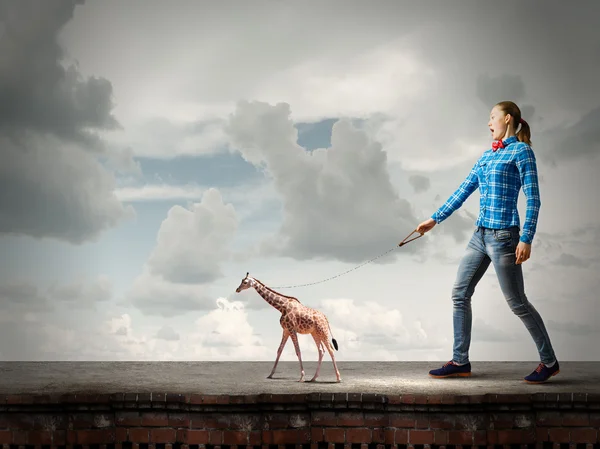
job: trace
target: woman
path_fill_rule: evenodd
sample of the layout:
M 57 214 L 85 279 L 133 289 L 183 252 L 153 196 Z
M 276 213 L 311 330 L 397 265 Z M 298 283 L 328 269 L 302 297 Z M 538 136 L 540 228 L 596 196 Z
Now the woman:
M 559 373 L 559 365 L 542 319 L 525 294 L 521 264 L 529 259 L 536 228 L 540 204 L 536 161 L 531 146 L 529 125 L 521 117 L 521 111 L 514 102 L 506 101 L 496 104 L 491 111 L 489 125 L 494 141 L 492 148 L 484 152 L 475 164 L 466 179 L 450 197 L 432 216 L 417 227 L 417 232 L 424 234 L 449 217 L 478 187 L 480 191 L 480 213 L 476 222 L 477 227 L 469 242 L 459 267 L 457 277 L 452 291 L 454 339 L 453 358 L 442 367 L 428 372 L 431 376 L 439 378 L 462 376 L 471 376 L 471 367 L 468 356 L 471 338 L 472 319 L 471 298 L 477 284 L 492 262 L 497 274 L 501 289 L 512 311 L 522 320 L 535 342 L 541 361 L 538 367 L 523 379 L 531 383 L 540 383 Z M 521 186 L 527 199 L 525 220 L 521 236 L 517 202 Z

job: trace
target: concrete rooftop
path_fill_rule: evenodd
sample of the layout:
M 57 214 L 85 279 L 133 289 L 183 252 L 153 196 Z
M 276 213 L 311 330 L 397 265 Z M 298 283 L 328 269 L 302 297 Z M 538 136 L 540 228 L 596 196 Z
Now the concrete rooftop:
M 554 393 L 600 393 L 600 362 L 561 362 L 561 372 L 545 384 L 531 385 L 524 382 L 523 377 L 535 369 L 538 362 L 472 362 L 473 374 L 470 378 L 434 379 L 427 376 L 430 369 L 439 367 L 442 362 L 342 362 L 338 364 L 343 382 L 336 384 L 331 362 L 323 364 L 320 376 L 316 383 L 299 383 L 299 366 L 297 362 L 280 362 L 273 380 L 266 379 L 274 362 L 0 362 L 0 394 L 30 394 L 51 393 L 66 394 L 89 393 L 146 393 L 150 392 L 220 394 L 257 394 L 349 393 L 410 394 L 454 394 L 458 395 L 506 393 L 512 394 L 549 392 Z M 316 362 L 304 362 L 306 379 L 312 379 L 316 366 Z

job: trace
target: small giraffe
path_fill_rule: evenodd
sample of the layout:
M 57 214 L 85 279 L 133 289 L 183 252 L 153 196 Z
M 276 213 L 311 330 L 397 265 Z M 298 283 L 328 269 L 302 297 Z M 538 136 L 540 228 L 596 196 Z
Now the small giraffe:
M 325 349 L 330 353 L 338 383 L 341 379 L 334 356 L 333 347 L 338 350 L 336 339 L 330 337 L 331 329 L 327 318 L 323 313 L 304 305 L 296 298 L 279 294 L 251 276 L 247 273 L 236 290 L 236 294 L 248 288 L 254 288 L 260 296 L 281 313 L 280 323 L 283 329 L 283 334 L 273 369 L 267 378 L 271 379 L 276 369 L 280 356 L 287 341 L 291 336 L 300 365 L 301 375 L 299 382 L 304 382 L 305 373 L 303 366 L 297 334 L 311 334 L 317 346 L 319 355 L 317 368 L 314 376 L 309 382 L 315 381 L 319 375 Z

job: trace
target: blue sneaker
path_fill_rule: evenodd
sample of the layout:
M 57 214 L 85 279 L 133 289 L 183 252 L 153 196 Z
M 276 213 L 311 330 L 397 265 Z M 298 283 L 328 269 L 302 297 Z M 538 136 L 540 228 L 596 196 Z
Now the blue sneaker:
M 548 367 L 541 362 L 536 369 L 529 375 L 524 378 L 525 381 L 529 383 L 542 383 L 547 381 L 551 377 L 556 375 L 560 372 L 558 360 L 552 367 Z
M 464 365 L 458 365 L 453 361 L 449 361 L 440 368 L 429 371 L 429 375 L 436 378 L 459 377 L 467 377 L 471 376 L 471 366 L 470 362 Z

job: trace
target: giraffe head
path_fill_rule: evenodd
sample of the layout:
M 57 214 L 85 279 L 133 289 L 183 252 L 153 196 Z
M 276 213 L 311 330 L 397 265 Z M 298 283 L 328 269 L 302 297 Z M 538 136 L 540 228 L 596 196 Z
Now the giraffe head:
M 253 278 L 249 277 L 249 273 L 247 273 L 245 278 L 243 278 L 240 284 L 236 290 L 236 294 L 246 289 L 250 288 L 254 286 L 255 281 Z

